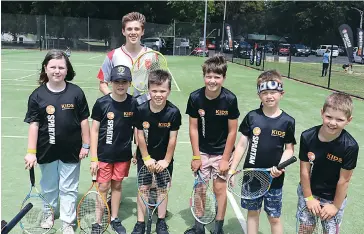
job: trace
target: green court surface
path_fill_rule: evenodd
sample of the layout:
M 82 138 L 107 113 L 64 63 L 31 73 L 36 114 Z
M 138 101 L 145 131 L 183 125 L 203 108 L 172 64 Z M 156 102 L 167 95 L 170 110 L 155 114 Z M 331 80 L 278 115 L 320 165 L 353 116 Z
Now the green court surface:
M 22 201 L 29 189 L 28 171 L 24 170 L 24 157 L 27 146 L 27 135 L 28 125 L 23 122 L 27 107 L 27 101 L 30 94 L 37 86 L 37 80 L 41 63 L 46 52 L 33 51 L 29 52 L 3 50 L 1 61 L 2 114 L 1 118 L 2 122 L 1 207 L 1 218 L 8 221 L 19 211 Z M 181 234 L 195 222 L 189 208 L 189 198 L 193 182 L 193 177 L 190 170 L 191 148 L 188 132 L 188 116 L 184 114 L 189 93 L 203 85 L 201 65 L 205 59 L 196 57 L 167 57 L 170 69 L 174 78 L 170 100 L 180 108 L 183 118 L 175 154 L 175 161 L 172 187 L 169 196 L 169 214 L 167 222 L 171 234 Z M 302 131 L 314 125 L 320 124 L 320 110 L 325 98 L 331 92 L 320 88 L 314 87 L 291 80 L 285 78 L 284 83 L 285 94 L 280 107 L 296 119 L 296 138 L 298 142 Z M 247 112 L 258 107 L 260 103 L 256 93 L 256 79 L 260 72 L 235 64 L 229 63 L 227 78 L 225 86 L 237 95 L 240 112 L 239 125 Z M 105 57 L 105 53 L 72 52 L 71 61 L 77 74 L 73 82 L 79 85 L 86 94 L 90 109 L 101 94 L 98 89 L 97 73 Z M 362 150 L 349 188 L 348 203 L 343 220 L 341 233 L 361 233 L 364 222 L 360 215 L 364 209 L 362 198 L 364 182 L 364 163 Z M 284 190 L 282 220 L 284 227 L 284 233 L 290 234 L 295 233 L 295 215 L 297 199 L 296 190 L 299 179 L 299 162 L 287 169 Z M 130 177 L 123 182 L 123 194 L 119 215 L 129 234 L 136 221 L 136 166 L 131 166 Z M 232 196 L 229 197 L 224 229 L 225 233 L 234 234 L 243 233 L 241 223 L 245 223 L 246 212 L 240 208 L 240 201 Z M 363 123 L 364 109 L 364 102 L 354 99 L 354 117 L 347 129 L 359 143 L 360 147 L 364 148 L 364 127 Z M 89 157 L 82 162 L 79 191 L 79 199 L 86 192 L 92 182 L 89 172 Z M 270 233 L 269 224 L 263 212 L 260 219 L 260 234 Z M 21 233 L 21 229 L 17 225 L 12 233 Z M 61 227 L 60 221 L 56 220 L 55 230 Z M 40 171 L 37 167 L 36 172 L 38 184 L 40 176 Z M 299 143 L 294 151 L 298 156 L 299 149 Z M 151 228 L 154 232 L 155 225 Z M 109 228 L 110 233 L 114 232 Z

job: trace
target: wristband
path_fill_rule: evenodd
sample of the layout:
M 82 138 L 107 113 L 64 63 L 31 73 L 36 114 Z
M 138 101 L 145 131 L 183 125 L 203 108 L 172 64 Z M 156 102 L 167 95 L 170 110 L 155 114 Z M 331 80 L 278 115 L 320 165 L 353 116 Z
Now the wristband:
M 306 201 L 310 201 L 315 199 L 314 198 L 312 195 L 303 199 Z
M 82 143 L 82 148 L 86 149 L 90 149 L 90 145 L 85 143 L 83 145 Z
M 93 156 L 92 158 L 91 156 L 91 162 L 98 162 L 98 157 L 97 156 Z
M 236 170 L 231 169 L 228 171 L 228 175 L 232 175 L 236 173 Z
M 27 153 L 36 154 L 37 150 L 35 149 L 27 149 Z
M 193 158 L 191 159 L 196 160 L 201 160 L 201 156 L 199 155 L 195 155 L 191 157 Z
M 147 156 L 142 158 L 144 162 L 152 158 L 151 157 L 150 155 L 149 155 Z

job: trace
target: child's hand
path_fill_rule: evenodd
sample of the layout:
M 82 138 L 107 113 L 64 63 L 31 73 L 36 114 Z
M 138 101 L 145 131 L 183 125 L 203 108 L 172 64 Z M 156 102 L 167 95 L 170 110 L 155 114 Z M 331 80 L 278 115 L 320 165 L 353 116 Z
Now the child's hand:
M 202 161 L 199 159 L 194 159 L 196 160 L 192 160 L 191 163 L 191 168 L 193 172 L 196 172 L 199 168 L 200 170 L 201 164 L 202 166 Z
M 319 216 L 321 212 L 321 208 L 320 201 L 316 200 L 318 199 L 314 199 L 312 200 L 306 201 L 306 205 L 308 209 L 309 211 L 310 209 L 310 212 L 316 216 Z
M 155 169 L 155 160 L 151 158 L 152 159 L 149 159 L 145 161 L 144 162 L 144 163 L 147 167 L 150 172 L 153 173 L 154 173 Z
M 91 175 L 96 175 L 97 174 L 98 166 L 98 162 L 91 162 L 90 171 L 91 171 Z
M 270 171 L 270 173 L 274 179 L 275 178 L 281 176 L 281 175 L 284 171 L 284 169 L 278 170 L 277 167 L 273 166 Z
M 37 165 L 37 161 L 36 154 L 29 153 L 28 152 L 24 158 L 25 162 L 25 169 L 31 169 L 31 168 L 36 166 Z
M 137 164 L 136 153 L 137 152 L 134 152 L 132 160 L 132 162 L 135 166 Z
M 330 220 L 332 217 L 336 215 L 339 209 L 334 205 L 332 204 L 325 204 L 322 208 L 320 214 L 322 220 Z

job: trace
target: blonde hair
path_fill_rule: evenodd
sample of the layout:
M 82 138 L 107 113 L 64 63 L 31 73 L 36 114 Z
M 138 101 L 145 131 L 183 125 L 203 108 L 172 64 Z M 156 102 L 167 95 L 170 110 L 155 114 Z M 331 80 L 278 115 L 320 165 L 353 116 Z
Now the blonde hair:
M 146 22 L 145 16 L 142 14 L 138 12 L 131 12 L 123 16 L 122 21 L 122 29 L 125 29 L 126 23 L 133 21 L 139 21 L 137 22 L 141 23 L 142 29 L 144 29 L 144 25 Z
M 280 74 L 280 73 L 275 70 L 269 70 L 260 74 L 258 78 L 257 79 L 257 85 L 259 86 L 261 83 L 269 81 L 276 81 L 282 84 L 283 84 L 283 80 L 281 75 Z
M 344 93 L 336 92 L 334 93 L 333 93 L 327 97 L 323 106 L 323 112 L 325 112 L 327 108 L 331 108 L 335 110 L 338 110 L 344 112 L 345 116 L 349 119 L 352 115 L 353 109 L 353 103 L 351 98 L 350 95 Z

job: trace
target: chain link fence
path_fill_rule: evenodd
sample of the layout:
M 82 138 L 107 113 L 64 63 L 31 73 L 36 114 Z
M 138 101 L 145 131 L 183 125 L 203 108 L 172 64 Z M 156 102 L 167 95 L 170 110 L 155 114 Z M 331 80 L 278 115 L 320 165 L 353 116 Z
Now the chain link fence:
M 347 69 L 348 59 L 344 48 L 339 46 L 343 44 L 338 31 L 333 35 L 317 35 L 317 39 L 314 43 L 309 41 L 304 37 L 291 36 L 296 29 L 287 22 L 287 33 L 277 33 L 268 20 L 268 15 L 265 20 L 252 13 L 243 15 L 243 20 L 226 22 L 231 28 L 231 42 L 225 30 L 223 34 L 223 23 L 207 23 L 206 28 L 206 41 L 203 40 L 204 30 L 204 23 L 182 22 L 174 22 L 167 24 L 146 23 L 142 43 L 151 48 L 157 50 L 167 55 L 182 55 L 211 56 L 216 53 L 223 53 L 229 61 L 263 71 L 275 69 L 288 78 L 330 89 L 345 92 L 359 98 L 364 98 L 364 90 L 358 86 L 364 79 L 364 65 L 354 64 Z M 125 43 L 125 39 L 122 34 L 121 20 L 105 20 L 90 18 L 80 18 L 39 15 L 23 15 L 1 14 L 1 31 L 2 49 L 28 49 L 46 50 L 55 48 L 64 50 L 68 48 L 72 50 L 93 51 L 105 52 L 113 49 Z M 327 72 L 322 75 L 323 59 L 322 55 L 327 49 L 331 49 L 329 66 Z M 339 27 L 338 23 L 331 27 Z M 202 51 L 205 44 L 206 50 Z M 364 63 L 364 59 L 360 62 Z

